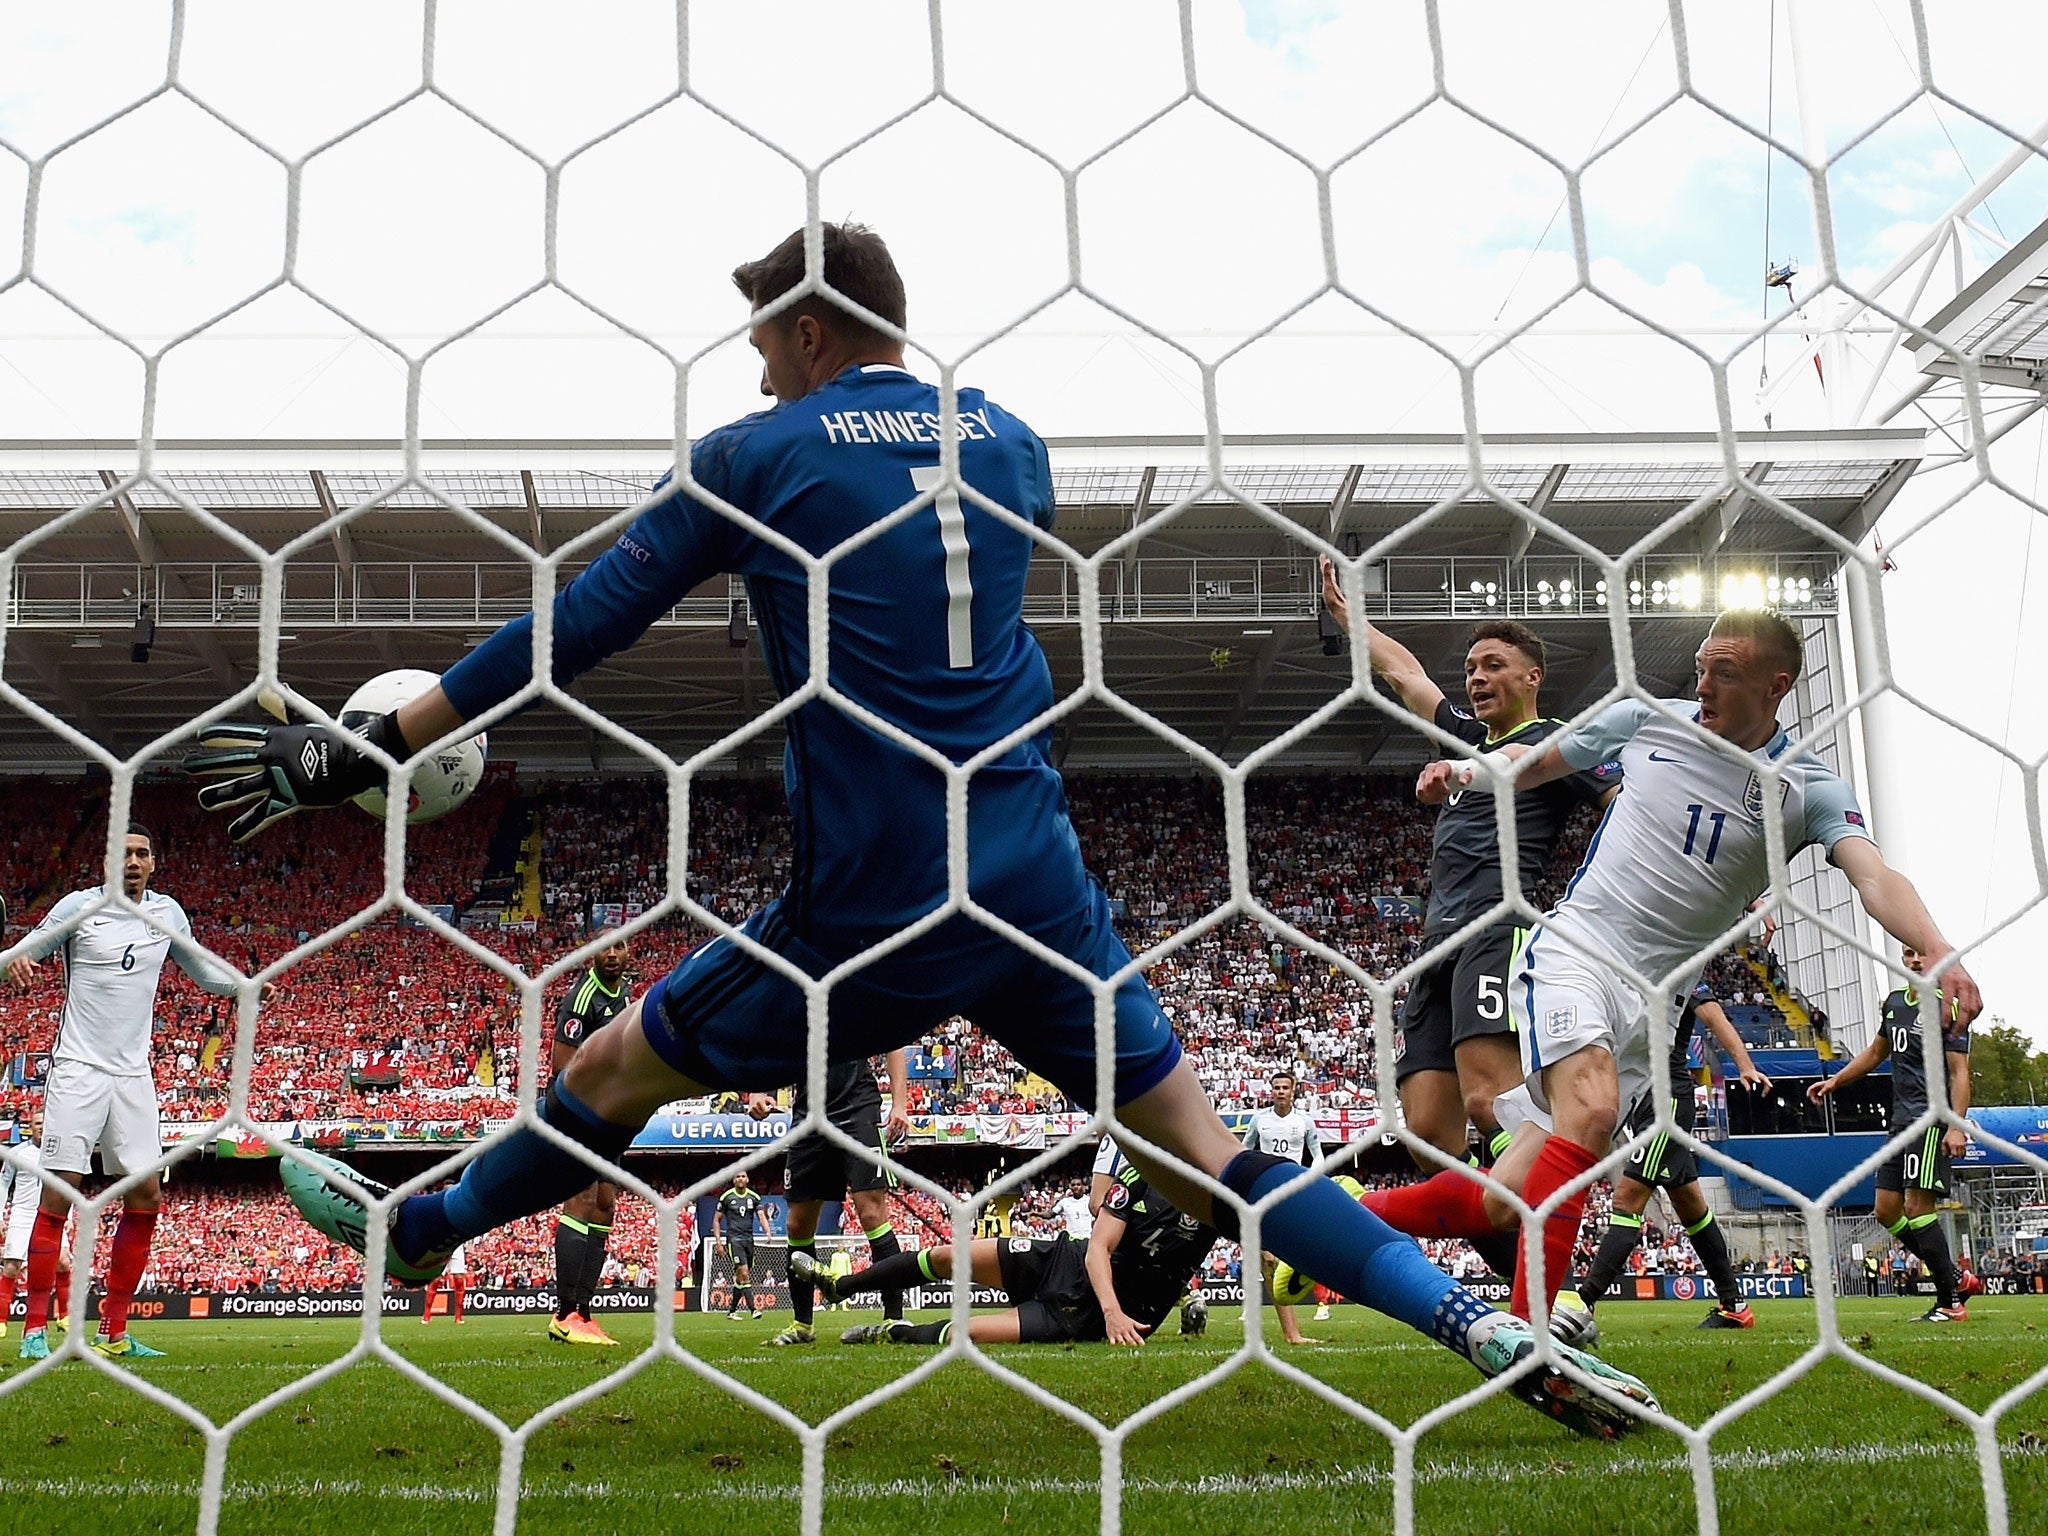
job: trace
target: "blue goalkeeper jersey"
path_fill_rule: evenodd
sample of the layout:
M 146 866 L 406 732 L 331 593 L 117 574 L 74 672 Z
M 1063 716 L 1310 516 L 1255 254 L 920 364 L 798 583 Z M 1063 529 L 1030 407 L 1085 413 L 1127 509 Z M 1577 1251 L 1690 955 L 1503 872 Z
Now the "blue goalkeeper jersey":
M 963 497 L 946 492 L 830 567 L 830 687 L 958 764 L 1042 714 L 1054 698 L 1049 668 L 1021 613 L 1032 540 Z M 795 832 L 793 875 L 784 908 L 797 932 L 826 953 L 840 957 L 914 921 L 945 899 L 945 780 L 932 766 L 827 700 L 812 698 L 788 718 L 784 776 Z M 893 365 L 849 368 L 813 393 L 722 427 L 694 444 L 690 468 L 698 485 L 812 555 L 823 555 L 937 484 L 941 422 L 938 390 Z M 744 577 L 775 688 L 786 697 L 811 677 L 806 572 L 794 558 L 668 481 L 669 490 L 554 601 L 553 679 L 564 685 L 632 642 L 691 589 L 723 571 Z M 1088 890 L 1046 734 L 1039 733 L 976 772 L 969 799 L 969 888 L 995 912 L 1032 930 L 1073 912 Z M 957 421 L 962 479 L 978 493 L 1043 529 L 1055 513 L 1046 448 L 1031 429 L 972 389 L 959 391 Z M 442 685 L 454 706 L 472 718 L 516 692 L 531 676 L 531 615 L 508 625 L 447 673 Z

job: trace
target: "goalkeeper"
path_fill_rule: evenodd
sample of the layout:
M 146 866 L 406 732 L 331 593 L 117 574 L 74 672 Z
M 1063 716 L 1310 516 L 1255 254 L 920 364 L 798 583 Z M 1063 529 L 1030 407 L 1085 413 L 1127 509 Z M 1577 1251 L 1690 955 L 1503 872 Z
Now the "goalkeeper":
M 1402 1320 L 1582 1434 L 1615 1436 L 1655 1401 L 1643 1384 L 1588 1355 L 1561 1349 L 1541 1363 L 1531 1331 L 1436 1271 L 1416 1247 L 1330 1184 L 1271 1154 L 1242 1149 L 1218 1117 L 1084 867 L 1051 751 L 1052 676 L 1021 611 L 1036 536 L 1052 528 L 1055 509 L 1046 447 L 1030 428 L 971 388 L 947 397 L 904 367 L 905 289 L 884 242 L 865 228 L 824 226 L 819 272 L 807 274 L 805 231 L 736 271 L 774 407 L 709 434 L 621 537 L 553 600 L 552 680 L 561 687 L 636 640 L 690 591 L 723 571 L 744 576 L 786 728 L 785 777 L 794 835 L 791 885 L 740 930 L 702 945 L 585 1044 L 539 1108 L 549 1132 L 522 1127 L 472 1160 L 456 1189 L 393 1206 L 387 1272 L 408 1283 L 432 1278 L 457 1242 L 560 1202 L 621 1156 L 659 1105 L 715 1090 L 767 1090 L 805 1075 L 809 995 L 797 979 L 833 975 L 825 1023 L 831 1060 L 853 1060 L 899 1048 L 952 1016 L 966 1016 L 1080 1105 L 1097 1105 L 1097 982 L 1110 1002 L 1108 1088 L 1122 1124 L 1199 1172 L 1194 1180 L 1146 1153 L 1135 1160 L 1163 1195 L 1210 1226 L 1235 1234 L 1236 1206 L 1212 1199 L 1218 1185 L 1244 1203 L 1265 1200 L 1261 1244 L 1345 1294 Z M 403 759 L 496 710 L 531 684 L 537 637 L 529 614 L 484 641 L 424 695 L 369 724 L 366 739 L 315 725 L 209 727 L 187 761 L 209 809 L 241 809 L 230 831 L 239 839 L 307 806 L 332 806 L 388 780 L 381 760 Z M 298 1153 L 280 1168 L 289 1193 L 316 1227 L 361 1249 L 369 1211 L 321 1174 L 371 1188 L 353 1171 Z M 969 762 L 960 891 L 954 892 L 947 772 Z M 813 653 L 813 583 L 829 582 L 829 662 Z
M 1117 1184 L 1108 1194 L 1085 1244 L 1064 1234 L 1048 1239 L 978 1239 L 969 1245 L 972 1282 L 1000 1290 L 1013 1303 L 1007 1311 L 973 1317 L 968 1336 L 978 1343 L 1104 1342 L 1138 1347 L 1177 1304 L 1220 1235 L 1217 1229 L 1175 1209 L 1142 1179 L 1133 1185 Z M 792 1289 L 809 1280 L 827 1302 L 951 1277 L 955 1250 L 949 1245 L 895 1255 L 843 1279 L 830 1274 L 806 1252 L 793 1251 L 790 1264 Z M 886 1323 L 853 1328 L 842 1335 L 845 1343 L 945 1344 L 951 1336 L 951 1321 L 892 1328 Z

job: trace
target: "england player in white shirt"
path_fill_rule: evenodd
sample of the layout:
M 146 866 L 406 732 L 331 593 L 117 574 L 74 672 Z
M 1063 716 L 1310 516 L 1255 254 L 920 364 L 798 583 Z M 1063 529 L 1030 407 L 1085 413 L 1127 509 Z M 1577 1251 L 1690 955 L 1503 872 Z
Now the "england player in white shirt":
M 1313 1165 L 1321 1151 L 1311 1114 L 1297 1103 L 1297 1082 L 1293 1074 L 1282 1070 L 1271 1077 L 1272 1104 L 1254 1111 L 1243 1138 L 1247 1150 L 1260 1151 L 1305 1165 Z M 1290 1344 L 1314 1343 L 1301 1334 L 1294 1306 L 1276 1303 L 1275 1309 L 1284 1340 Z M 1319 1301 L 1316 1320 L 1327 1320 L 1331 1314 L 1326 1301 Z M 1265 1260 L 1269 1266 L 1276 1261 L 1267 1253 Z
M 1280 1071 L 1270 1078 L 1272 1101 L 1270 1105 L 1254 1111 L 1244 1136 L 1244 1145 L 1250 1150 L 1266 1152 L 1293 1162 L 1311 1166 L 1321 1153 L 1312 1116 L 1297 1100 L 1298 1084 L 1292 1072 Z
M 7 968 L 17 986 L 30 985 L 42 959 L 62 951 L 66 991 L 45 1090 L 41 1156 L 44 1172 L 79 1188 L 97 1147 L 104 1172 L 116 1179 L 150 1167 L 162 1150 L 150 1051 L 157 987 L 167 957 L 200 987 L 218 995 L 234 995 L 240 979 L 193 943 L 189 919 L 175 898 L 147 889 L 156 867 L 154 838 L 146 829 L 131 823 L 124 839 L 123 894 L 145 917 L 108 905 L 66 931 L 63 926 L 104 899 L 104 886 L 73 892 L 58 900 Z M 146 1263 L 161 1201 L 160 1180 L 149 1177 L 126 1191 L 107 1269 L 97 1352 L 110 1356 L 146 1357 L 160 1354 L 127 1335 L 126 1317 Z M 19 1357 L 30 1360 L 48 1357 L 45 1323 L 70 1201 L 46 1184 L 33 1225 L 27 1257 L 28 1307 Z M 267 1001 L 274 989 L 266 983 L 261 996 Z
M 40 1138 L 42 1113 L 38 1104 L 27 1123 L 23 1140 L 10 1149 L 10 1159 L 0 1167 L 0 1226 L 4 1226 L 4 1241 L 0 1241 L 0 1339 L 5 1337 L 18 1289 L 25 1287 L 26 1265 L 32 1232 L 42 1193 Z M 67 1315 L 71 1272 L 68 1243 L 59 1248 L 58 1268 L 50 1298 L 51 1314 L 48 1324 L 61 1330 L 68 1326 Z
M 1940 963 L 1942 1003 L 1964 1024 L 1981 1012 L 1981 995 L 1909 880 L 1884 862 L 1849 785 L 1812 758 L 1793 755 L 1777 712 L 1800 673 L 1804 649 L 1797 629 L 1774 612 L 1730 609 L 1718 618 L 1696 656 L 1696 708 L 1622 699 L 1579 728 L 1546 744 L 1485 755 L 1497 769 L 1530 755 L 1515 783 L 1521 791 L 1619 755 L 1627 778 L 1569 888 L 1519 954 L 1508 991 L 1527 1074 L 1524 1085 L 1501 1099 L 1503 1125 L 1517 1118 L 1547 1134 L 1524 1134 L 1496 1166 L 1495 1176 L 1534 1207 L 1604 1157 L 1627 1110 L 1652 1090 L 1652 1061 L 1669 1043 L 1673 1019 L 1700 975 L 1703 956 L 1746 921 L 1750 905 L 1770 887 L 1765 818 L 1775 797 L 1787 858 L 1813 844 L 1846 874 L 1868 914 L 1896 939 Z M 1546 1305 L 1565 1277 L 1583 1196 L 1562 1202 L 1544 1231 Z M 1422 798 L 1441 797 L 1472 781 L 1472 764 L 1432 763 L 1417 785 Z M 1652 983 L 1664 995 L 1647 997 L 1624 977 L 1616 961 Z M 1762 771 L 1769 765 L 1779 772 L 1774 794 Z
M 9 1149 L 8 1159 L 0 1165 L 0 1339 L 6 1335 L 15 1295 L 24 1275 L 31 1233 L 41 1194 L 39 1149 L 35 1139 L 35 1121 L 31 1121 L 20 1144 Z
M 1054 1210 L 1066 1235 L 1078 1242 L 1086 1242 L 1092 1233 L 1095 1211 L 1085 1190 L 1077 1182 L 1055 1204 Z

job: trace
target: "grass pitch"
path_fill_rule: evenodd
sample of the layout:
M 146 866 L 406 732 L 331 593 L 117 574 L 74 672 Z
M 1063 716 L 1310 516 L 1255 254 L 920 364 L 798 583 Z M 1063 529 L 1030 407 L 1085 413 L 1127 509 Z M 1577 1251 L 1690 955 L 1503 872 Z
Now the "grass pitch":
M 500 1454 L 493 1434 L 383 1364 L 361 1363 L 244 1428 L 229 1450 L 222 1532 L 338 1536 L 402 1530 L 480 1536 L 490 1531 Z M 796 1515 L 801 1453 L 790 1435 L 672 1361 L 660 1361 L 602 1397 L 543 1424 L 526 1450 L 520 1532 L 783 1530 Z M 970 1366 L 957 1363 L 836 1430 L 828 1444 L 826 1530 L 836 1533 L 1094 1532 L 1100 1452 L 1092 1436 Z M 1983 1492 L 1969 1434 L 1941 1411 L 1841 1360 L 1829 1360 L 1725 1429 L 1714 1444 L 1723 1532 L 1865 1529 L 1983 1530 Z M 1184 1536 L 1282 1529 L 1372 1532 L 1391 1522 L 1391 1454 L 1374 1433 L 1256 1362 L 1134 1432 L 1124 1452 L 1126 1531 Z M 1681 1442 L 1648 1429 L 1615 1446 L 1580 1442 L 1515 1402 L 1494 1398 L 1434 1429 L 1417 1451 L 1416 1521 L 1423 1532 L 1638 1536 L 1694 1529 L 1690 1471 Z M 71 1361 L 0 1401 L 0 1528 L 11 1535 L 188 1532 L 196 1523 L 203 1448 L 195 1430 L 94 1367 Z M 1810 1303 L 1760 1303 L 1754 1332 L 1695 1332 L 1700 1307 L 1613 1302 L 1601 1311 L 1607 1357 L 1648 1379 L 1674 1414 L 1695 1424 L 1799 1357 L 1816 1337 Z M 541 1320 L 477 1318 L 461 1326 L 392 1319 L 385 1332 L 400 1354 L 516 1425 L 606 1374 L 652 1337 L 650 1319 L 607 1320 L 627 1347 L 604 1355 L 547 1344 Z M 1912 1326 L 1907 1300 L 1844 1301 L 1843 1331 L 1864 1356 L 1938 1387 L 1978 1410 L 2048 1364 L 2048 1299 L 1977 1300 L 1964 1327 Z M 240 1320 L 137 1328 L 170 1357 L 127 1367 L 219 1421 L 349 1349 L 355 1323 Z M 679 1318 L 684 1346 L 813 1422 L 931 1357 L 911 1348 L 769 1350 L 762 1343 L 785 1314 L 766 1322 Z M 1349 1306 L 1285 1359 L 1404 1423 L 1476 1382 L 1470 1369 L 1396 1325 Z M 1007 1348 L 995 1358 L 1097 1415 L 1115 1420 L 1223 1362 L 1242 1334 L 1239 1318 L 1216 1315 L 1204 1340 L 1163 1337 L 1143 1350 Z M 2048 1531 L 2048 1387 L 2009 1412 L 1999 1432 L 2012 1531 Z M 4 1342 L 5 1382 L 19 1377 L 14 1335 Z M 821 1314 L 824 1336 L 867 1314 Z

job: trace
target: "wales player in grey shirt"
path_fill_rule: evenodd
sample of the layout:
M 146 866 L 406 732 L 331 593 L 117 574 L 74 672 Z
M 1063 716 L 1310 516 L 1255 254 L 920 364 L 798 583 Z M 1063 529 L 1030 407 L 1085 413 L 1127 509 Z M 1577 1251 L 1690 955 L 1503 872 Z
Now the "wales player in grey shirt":
M 1467 1157 L 1471 1125 L 1488 1162 L 1506 1146 L 1493 1101 L 1520 1084 L 1524 1074 L 1506 995 L 1509 972 L 1526 930 L 1510 919 L 1485 927 L 1413 980 L 1400 1013 L 1395 1041 L 1396 1073 L 1404 1122 L 1417 1137 L 1456 1159 Z M 1488 621 L 1473 628 L 1463 666 L 1467 710 L 1452 704 L 1411 651 L 1368 625 L 1371 669 L 1408 710 L 1474 747 L 1530 746 L 1554 735 L 1563 723 L 1540 716 L 1539 693 L 1547 663 L 1544 642 L 1530 627 L 1513 621 Z M 1433 832 L 1430 896 L 1424 923 L 1424 949 L 1434 950 L 1501 903 L 1504 891 L 1498 818 L 1492 795 L 1479 793 L 1444 800 Z M 1604 809 L 1621 787 L 1620 764 L 1605 760 L 1517 798 L 1515 831 L 1522 893 L 1530 899 L 1573 812 L 1582 804 Z M 1511 1235 L 1471 1239 L 1498 1273 L 1512 1274 L 1517 1255 Z M 1348 605 L 1326 561 L 1323 599 L 1338 623 L 1348 627 Z M 1417 1158 L 1427 1172 L 1439 1165 Z
M 1961 1129 L 1932 1120 L 1916 1138 L 1881 1165 L 1876 1174 L 1875 1218 L 1923 1263 L 1937 1288 L 1936 1304 L 1917 1321 L 1943 1323 L 1966 1321 L 1966 1296 L 1982 1288 L 1973 1274 L 1964 1285 L 1934 1206 L 1938 1197 L 1948 1194 L 1952 1160 L 1967 1150 L 1967 1139 Z M 1908 986 L 1889 994 L 1882 1006 L 1880 1024 L 1869 1046 L 1833 1076 L 1810 1085 L 1807 1096 L 1816 1103 L 1843 1085 L 1863 1077 L 1888 1057 L 1892 1064 L 1892 1111 L 1888 1127 L 1895 1133 L 1928 1113 L 1930 1102 L 1921 1031 L 1921 996 Z M 1970 1025 L 1957 1008 L 1937 998 L 1942 1030 L 1941 1053 L 1948 1103 L 1959 1116 L 1971 1106 Z M 1902 948 L 1901 964 L 1916 976 L 1923 973 L 1925 958 L 1909 945 Z

